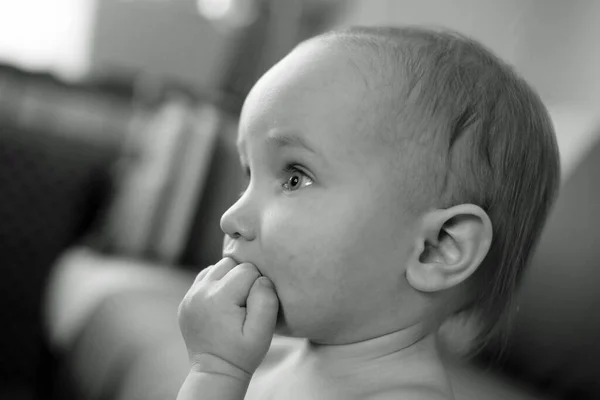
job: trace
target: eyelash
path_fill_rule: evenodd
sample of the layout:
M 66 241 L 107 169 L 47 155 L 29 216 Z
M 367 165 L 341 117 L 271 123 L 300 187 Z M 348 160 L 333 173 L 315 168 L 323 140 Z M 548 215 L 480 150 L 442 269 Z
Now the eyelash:
M 283 169 L 283 173 L 284 171 L 287 175 L 296 173 L 300 174 L 311 182 L 312 185 L 312 178 L 308 174 L 298 167 L 298 165 L 293 163 L 288 163 Z M 244 173 L 246 178 L 246 182 L 243 189 L 239 194 L 238 197 L 241 197 L 245 192 L 249 183 L 251 176 L 251 172 L 249 167 L 244 167 Z M 281 185 L 287 192 L 294 191 L 289 189 L 285 189 L 285 185 L 289 182 L 287 181 Z
M 287 174 L 291 175 L 292 174 L 297 173 L 301 175 L 306 179 L 310 181 L 309 185 L 312 184 L 312 179 L 300 168 L 295 164 L 287 164 L 284 170 Z M 295 191 L 290 189 L 286 189 L 284 185 L 285 185 L 289 182 L 289 178 L 282 186 L 288 192 Z

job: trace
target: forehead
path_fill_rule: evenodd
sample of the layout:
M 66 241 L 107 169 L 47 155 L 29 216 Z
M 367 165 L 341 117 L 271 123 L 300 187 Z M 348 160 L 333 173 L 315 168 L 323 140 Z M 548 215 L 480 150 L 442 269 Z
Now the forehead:
M 352 53 L 347 49 L 330 44 L 309 42 L 301 45 L 265 74 L 252 89 L 245 102 L 241 115 L 238 141 L 243 148 L 249 143 L 262 140 L 271 132 L 280 130 L 293 131 L 305 137 L 306 141 L 327 148 L 328 152 L 351 154 L 357 158 L 366 154 L 373 144 L 372 132 L 376 127 L 377 114 L 375 104 L 376 98 L 360 65 L 360 56 Z

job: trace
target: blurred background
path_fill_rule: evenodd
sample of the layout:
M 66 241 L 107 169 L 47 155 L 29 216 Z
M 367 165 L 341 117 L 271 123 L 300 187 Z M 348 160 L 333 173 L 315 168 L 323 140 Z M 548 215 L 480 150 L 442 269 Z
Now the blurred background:
M 219 217 L 236 198 L 241 178 L 234 144 L 238 117 L 245 96 L 258 77 L 304 39 L 334 27 L 356 24 L 423 24 L 449 27 L 475 37 L 512 64 L 539 92 L 549 108 L 556 127 L 562 159 L 563 187 L 519 296 L 519 314 L 507 350 L 500 359 L 493 345 L 476 360 L 449 362 L 457 399 L 600 399 L 600 268 L 600 139 L 600 1 L 589 0 L 285 0 L 0 0 L 0 325 L 0 399 L 173 399 L 187 373 L 187 358 L 176 320 L 177 306 L 199 270 L 221 258 Z

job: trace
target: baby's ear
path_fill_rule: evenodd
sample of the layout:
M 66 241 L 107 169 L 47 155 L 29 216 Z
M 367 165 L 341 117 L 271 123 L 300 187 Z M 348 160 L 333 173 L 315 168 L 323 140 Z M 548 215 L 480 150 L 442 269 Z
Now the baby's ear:
M 470 204 L 463 204 L 446 209 L 430 211 L 424 215 L 418 228 L 415 246 L 407 265 L 406 274 L 407 281 L 414 289 L 425 292 L 433 292 L 443 290 L 457 285 L 464 281 L 475 272 L 489 251 L 493 234 L 491 221 L 488 216 L 480 207 Z

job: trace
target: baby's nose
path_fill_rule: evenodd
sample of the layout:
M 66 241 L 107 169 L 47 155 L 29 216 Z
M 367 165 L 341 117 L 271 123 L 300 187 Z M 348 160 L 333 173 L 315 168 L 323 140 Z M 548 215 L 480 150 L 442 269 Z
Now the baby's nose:
M 243 239 L 247 241 L 251 241 L 255 239 L 256 235 L 256 225 L 250 205 L 245 203 L 242 199 L 240 199 L 224 213 L 221 219 L 220 224 L 222 231 L 231 239 Z

